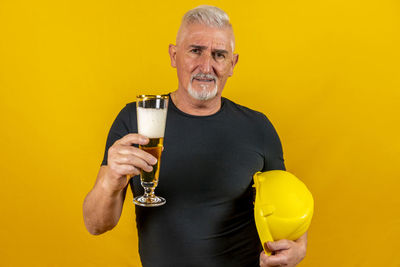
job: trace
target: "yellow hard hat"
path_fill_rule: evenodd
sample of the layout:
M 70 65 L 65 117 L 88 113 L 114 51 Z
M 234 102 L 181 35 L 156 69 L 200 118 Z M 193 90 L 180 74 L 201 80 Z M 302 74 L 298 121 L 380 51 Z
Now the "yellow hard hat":
M 256 192 L 254 212 L 256 225 L 259 236 L 263 246 L 265 242 L 283 239 L 296 240 L 306 232 L 311 222 L 314 207 L 314 203 L 312 195 L 303 182 L 287 171 L 276 170 L 264 172 L 258 172 L 253 176 Z

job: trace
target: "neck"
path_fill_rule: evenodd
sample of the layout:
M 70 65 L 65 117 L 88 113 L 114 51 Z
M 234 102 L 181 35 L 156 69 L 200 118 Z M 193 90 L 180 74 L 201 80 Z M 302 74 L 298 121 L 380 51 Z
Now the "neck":
M 183 112 L 192 115 L 201 116 L 205 116 L 214 114 L 220 110 L 221 106 L 221 96 L 219 92 L 214 98 L 207 100 L 199 100 L 195 99 L 186 93 L 182 93 L 182 90 L 178 90 L 171 93 L 171 98 L 176 107 Z

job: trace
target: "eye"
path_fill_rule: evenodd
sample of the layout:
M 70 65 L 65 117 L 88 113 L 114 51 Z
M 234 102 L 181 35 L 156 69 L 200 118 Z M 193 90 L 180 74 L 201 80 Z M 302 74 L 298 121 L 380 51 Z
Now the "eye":
M 217 52 L 214 54 L 214 58 L 218 60 L 226 59 L 225 58 L 225 54 L 223 53 Z
M 196 54 L 200 54 L 201 52 L 202 51 L 198 48 L 194 48 L 190 50 L 190 52 Z

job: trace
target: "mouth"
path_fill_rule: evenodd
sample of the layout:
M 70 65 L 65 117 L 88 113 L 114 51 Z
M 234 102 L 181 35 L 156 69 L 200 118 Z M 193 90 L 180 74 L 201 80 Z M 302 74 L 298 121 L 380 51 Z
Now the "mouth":
M 215 79 L 205 78 L 193 78 L 192 81 L 194 80 L 200 82 L 215 82 Z
M 218 78 L 216 75 L 210 74 L 200 73 L 191 76 L 190 82 L 188 86 L 188 91 L 190 95 L 196 99 L 201 100 L 208 100 L 216 96 L 216 95 L 218 91 Z
M 210 74 L 207 74 L 199 73 L 197 74 L 192 76 L 191 81 L 191 82 L 196 81 L 202 83 L 207 83 L 216 82 L 216 77 L 214 75 Z

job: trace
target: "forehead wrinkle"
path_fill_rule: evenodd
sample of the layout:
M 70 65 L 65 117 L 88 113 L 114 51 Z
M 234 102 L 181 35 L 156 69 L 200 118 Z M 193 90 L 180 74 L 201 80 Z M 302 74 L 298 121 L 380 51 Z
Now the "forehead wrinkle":
M 186 48 L 197 48 L 202 50 L 206 50 L 210 47 L 212 51 L 227 52 L 230 50 L 228 42 L 214 41 L 212 40 L 211 42 L 207 42 L 207 44 L 203 44 L 205 43 L 201 41 L 194 41 L 191 43 L 187 44 Z
M 228 53 L 228 51 L 224 49 L 213 49 L 213 52 L 221 53 L 226 54 Z
M 190 46 L 189 44 L 189 48 L 195 48 L 204 50 L 208 48 L 208 46 L 199 45 L 195 44 L 191 44 Z
M 184 25 L 181 25 L 176 38 L 176 45 L 179 46 L 186 40 L 189 38 L 196 38 L 196 34 L 200 40 L 203 36 L 207 36 L 208 35 L 203 33 L 205 32 L 200 32 L 195 30 L 191 32 L 190 28 L 194 26 L 203 26 L 205 25 L 197 24 L 188 24 Z M 221 28 L 207 27 L 206 25 L 206 28 L 220 30 L 221 32 L 227 30 L 231 31 L 227 36 L 223 34 L 221 35 L 223 35 L 222 39 L 226 40 L 225 41 L 217 40 L 216 42 L 223 45 L 226 45 L 226 48 L 234 52 L 235 43 L 235 39 L 234 34 L 232 28 Z M 217 36 L 216 38 L 220 39 L 222 38 Z M 230 49 L 229 49 L 229 45 L 231 46 Z M 224 37 L 228 37 L 229 38 L 224 38 Z M 199 40 L 196 41 L 199 42 Z

